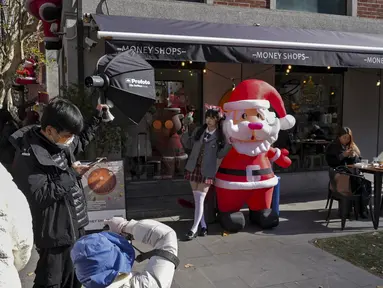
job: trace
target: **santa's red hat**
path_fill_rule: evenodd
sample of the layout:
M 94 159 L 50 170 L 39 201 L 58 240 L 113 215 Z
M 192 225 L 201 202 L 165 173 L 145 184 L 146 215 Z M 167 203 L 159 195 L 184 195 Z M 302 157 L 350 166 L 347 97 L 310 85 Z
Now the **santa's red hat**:
M 253 79 L 242 81 L 232 93 L 230 97 L 228 102 L 223 105 L 224 110 L 226 111 L 243 110 L 247 109 L 260 108 L 269 109 L 270 105 L 274 109 L 278 116 L 280 121 L 281 129 L 283 130 L 287 130 L 291 128 L 295 125 L 295 119 L 292 115 L 288 115 L 286 112 L 282 97 L 280 95 L 276 89 L 266 82 L 259 80 Z

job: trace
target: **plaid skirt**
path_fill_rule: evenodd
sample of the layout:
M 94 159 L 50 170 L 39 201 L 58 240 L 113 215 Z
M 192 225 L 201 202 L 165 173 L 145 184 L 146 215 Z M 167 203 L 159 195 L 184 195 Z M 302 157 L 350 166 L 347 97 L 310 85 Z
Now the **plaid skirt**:
M 204 177 L 201 173 L 201 166 L 197 165 L 194 170 L 193 172 L 188 172 L 190 171 L 185 170 L 185 174 L 184 178 L 187 180 L 192 181 L 190 182 L 203 183 L 209 185 L 213 185 L 214 183 L 214 178 Z

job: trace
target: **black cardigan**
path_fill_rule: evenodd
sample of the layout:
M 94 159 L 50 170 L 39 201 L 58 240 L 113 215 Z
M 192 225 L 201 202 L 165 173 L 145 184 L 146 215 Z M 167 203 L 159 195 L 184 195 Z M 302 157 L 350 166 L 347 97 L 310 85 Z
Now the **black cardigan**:
M 336 140 L 335 140 L 327 147 L 325 155 L 326 157 L 326 161 L 329 166 L 333 168 L 335 168 L 339 166 L 344 166 L 354 164 L 360 162 L 361 158 L 360 156 L 348 157 L 344 157 L 342 153 L 347 149 L 340 143 L 338 139 Z

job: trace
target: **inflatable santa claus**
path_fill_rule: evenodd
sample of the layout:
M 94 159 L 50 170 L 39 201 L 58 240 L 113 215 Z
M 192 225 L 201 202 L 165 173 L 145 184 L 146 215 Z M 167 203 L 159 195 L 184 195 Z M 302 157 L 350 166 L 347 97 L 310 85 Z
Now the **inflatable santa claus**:
M 289 151 L 272 147 L 273 143 L 277 140 L 280 129 L 285 130 L 292 128 L 295 124 L 294 117 L 286 114 L 283 100 L 275 88 L 263 81 L 253 79 L 244 81 L 237 86 L 228 100 L 223 106 L 226 117 L 223 124 L 223 130 L 227 139 L 234 146 L 223 160 L 217 173 L 215 183 L 218 207 L 222 227 L 226 230 L 232 232 L 237 232 L 245 226 L 245 220 L 243 214 L 239 211 L 246 203 L 249 207 L 250 221 L 264 229 L 269 229 L 277 226 L 279 222 L 279 216 L 270 209 L 274 187 L 278 184 L 278 179 L 274 174 L 272 168 L 272 162 L 285 169 L 291 165 L 291 161 L 288 157 Z M 271 107 L 276 113 L 269 111 Z
M 35 84 L 37 83 L 35 69 L 37 65 L 34 59 L 30 58 L 25 60 L 22 66 L 23 69 L 17 70 L 16 73 L 18 76 L 14 82 L 18 85 L 24 85 Z
M 50 50 L 60 50 L 62 47 L 62 41 L 59 35 L 60 31 L 62 6 L 62 0 L 26 0 L 25 5 L 26 9 L 28 13 L 42 21 L 43 24 L 45 49 Z

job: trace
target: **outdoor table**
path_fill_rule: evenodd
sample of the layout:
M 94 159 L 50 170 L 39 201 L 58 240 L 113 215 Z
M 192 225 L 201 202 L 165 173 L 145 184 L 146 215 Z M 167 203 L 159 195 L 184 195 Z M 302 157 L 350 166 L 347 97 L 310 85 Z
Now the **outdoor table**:
M 357 169 L 363 173 L 372 174 L 374 175 L 374 207 L 372 212 L 371 210 L 371 215 L 374 227 L 374 229 L 378 229 L 381 211 L 382 204 L 381 203 L 382 180 L 383 169 L 379 168 L 376 168 L 370 165 L 366 166 L 352 165 L 348 165 L 349 168 Z

